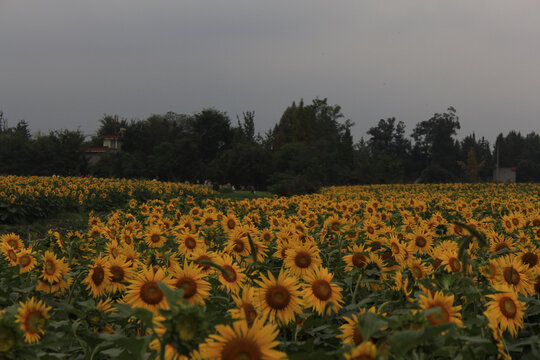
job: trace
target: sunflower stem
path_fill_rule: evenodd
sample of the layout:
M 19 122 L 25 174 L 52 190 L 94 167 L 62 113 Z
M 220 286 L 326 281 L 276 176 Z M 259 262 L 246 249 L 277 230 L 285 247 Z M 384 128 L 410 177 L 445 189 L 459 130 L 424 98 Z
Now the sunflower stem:
M 356 284 L 352 297 L 351 303 L 355 303 L 355 301 L 359 286 L 363 274 L 361 273 L 360 273 L 357 279 Z

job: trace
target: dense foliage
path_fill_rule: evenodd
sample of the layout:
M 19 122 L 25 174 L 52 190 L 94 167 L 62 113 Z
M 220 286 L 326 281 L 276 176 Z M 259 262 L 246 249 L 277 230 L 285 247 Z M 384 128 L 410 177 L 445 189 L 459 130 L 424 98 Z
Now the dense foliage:
M 432 185 L 386 185 L 324 188 L 319 194 L 237 201 L 179 196 L 167 199 L 160 197 L 146 202 L 130 201 L 129 205 L 101 217 L 91 215 L 87 228 L 61 233 L 52 229 L 46 237 L 29 241 L 14 233 L 0 234 L 0 357 L 10 359 L 187 359 L 308 359 L 479 359 L 511 358 L 536 359 L 540 357 L 540 210 L 539 185 L 436 184 Z
M 410 136 L 406 135 L 405 125 L 394 118 L 383 119 L 367 132 L 368 137 L 355 143 L 351 135 L 352 121 L 344 119 L 339 105 L 329 105 L 326 99 L 314 99 L 311 104 L 294 103 L 285 110 L 278 123 L 265 136 L 255 135 L 254 112 L 245 112 L 235 127 L 226 113 L 213 109 L 207 109 L 192 115 L 169 113 L 152 116 L 145 120 L 129 120 L 103 116 L 96 138 L 87 143 L 79 131 L 54 131 L 47 135 L 31 137 L 25 121 L 0 133 L 0 174 L 35 175 L 90 175 L 104 177 L 156 179 L 166 181 L 214 182 L 267 189 L 279 194 L 307 193 L 316 191 L 322 186 L 352 184 L 432 182 L 470 182 L 487 181 L 492 178 L 498 153 L 501 167 L 514 167 L 517 171 L 517 182 L 540 182 L 540 135 L 533 132 L 525 136 L 515 132 L 500 134 L 492 146 L 485 138 L 478 139 L 473 133 L 459 141 L 455 139 L 461 126 L 456 110 L 451 108 L 417 124 Z M 102 146 L 102 136 L 116 136 L 122 143 L 122 151 L 106 151 L 97 163 L 89 162 L 89 150 Z

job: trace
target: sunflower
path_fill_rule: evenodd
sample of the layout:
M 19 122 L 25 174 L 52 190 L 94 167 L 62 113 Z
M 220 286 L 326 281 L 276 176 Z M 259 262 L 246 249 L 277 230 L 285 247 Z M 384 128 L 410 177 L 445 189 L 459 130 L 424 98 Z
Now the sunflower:
M 183 299 L 191 305 L 195 304 L 204 305 L 204 300 L 208 297 L 211 286 L 204 278 L 205 274 L 201 273 L 197 265 L 185 263 L 183 267 L 174 267 L 171 273 L 171 277 L 173 281 L 174 286 L 179 289 L 183 289 L 184 291 Z
M 411 273 L 411 274 L 415 280 L 419 280 L 425 277 L 430 274 L 431 274 L 432 270 L 425 265 L 422 261 L 423 260 L 416 258 L 415 258 L 408 260 L 407 265 Z
M 397 235 L 393 234 L 387 239 L 386 243 L 387 247 L 391 250 L 391 255 L 393 258 L 398 264 L 403 262 L 405 259 L 406 254 L 404 250 L 403 249 L 404 245 L 400 242 L 400 240 Z
M 344 271 L 351 272 L 355 269 L 365 269 L 369 261 L 368 256 L 364 255 L 365 250 L 363 245 L 355 245 L 349 250 L 353 253 L 348 255 L 343 256 L 343 259 L 347 265 Z
M 234 262 L 232 257 L 227 254 L 223 254 L 220 258 L 216 259 L 216 263 L 222 267 L 226 272 L 221 271 L 219 276 L 219 280 L 221 284 L 221 287 L 232 293 L 237 293 L 240 289 L 244 282 L 246 278 L 246 276 L 241 269 L 238 264 Z
M 492 231 L 487 233 L 487 235 L 490 241 L 490 249 L 493 254 L 498 255 L 497 253 L 505 249 L 509 250 L 510 251 L 514 250 L 513 240 L 512 238 L 508 238 L 501 234 Z
M 230 213 L 223 217 L 222 222 L 223 228 L 226 232 L 230 232 L 237 228 L 239 225 L 239 220 L 231 213 Z
M 108 264 L 106 260 L 100 256 L 94 260 L 93 264 L 90 265 L 90 270 L 87 277 L 81 281 L 82 283 L 87 285 L 86 287 L 91 293 L 94 298 L 99 297 L 104 294 L 110 282 L 111 278 L 111 273 Z
M 257 307 L 261 309 L 263 313 L 268 315 L 270 321 L 279 323 L 285 325 L 294 320 L 296 314 L 302 313 L 302 302 L 300 298 L 301 293 L 299 289 L 299 285 L 295 277 L 281 271 L 277 278 L 270 272 L 268 272 L 268 278 L 261 274 L 261 280 L 255 280 L 260 287 L 257 292 Z
M 342 338 L 343 344 L 349 345 L 356 346 L 360 344 L 364 341 L 363 336 L 358 325 L 359 319 L 356 314 L 352 314 L 351 318 L 347 317 L 342 318 L 347 322 L 341 326 L 340 325 L 341 333 L 338 337 Z
M 111 274 L 110 278 L 110 282 L 108 283 L 107 290 L 112 293 L 121 292 L 125 291 L 128 287 L 124 284 L 132 277 L 133 269 L 130 267 L 131 263 L 124 255 L 120 255 L 115 258 L 108 258 L 108 268 Z
M 224 325 L 217 325 L 216 330 L 219 334 L 210 335 L 206 341 L 200 347 L 201 356 L 206 359 L 216 359 L 231 360 L 235 359 L 256 360 L 262 360 L 287 359 L 286 354 L 273 349 L 280 344 L 276 339 L 278 334 L 278 330 L 275 325 L 271 324 L 264 325 L 262 320 L 256 319 L 250 328 L 246 321 L 235 321 L 232 326 Z
M 22 240 L 19 235 L 18 235 L 14 233 L 9 233 L 1 236 L 0 237 L 0 243 L 5 244 L 11 248 L 15 250 L 17 250 L 23 247 L 24 245 Z
M 235 294 L 233 295 L 233 299 L 236 305 L 236 308 L 228 310 L 230 312 L 233 319 L 243 319 L 247 321 L 249 327 L 251 327 L 256 318 L 261 315 L 260 309 L 258 312 L 256 305 L 256 291 L 253 287 L 249 286 L 242 287 L 242 296 Z
M 155 248 L 162 247 L 165 243 L 167 239 L 164 235 L 163 237 L 163 232 L 162 228 L 158 225 L 152 225 L 147 227 L 145 238 L 147 244 L 151 247 Z
M 493 259 L 487 264 L 479 268 L 479 272 L 492 284 L 496 282 L 496 280 L 500 277 L 501 273 L 501 270 L 497 262 Z
M 498 258 L 498 264 L 501 270 L 501 272 L 496 282 L 502 285 L 509 286 L 515 291 L 527 295 L 532 294 L 533 290 L 533 275 L 531 271 L 528 267 L 528 265 L 522 263 L 518 256 L 512 255 L 507 255 L 502 257 Z
M 539 250 L 535 247 L 528 249 L 523 249 L 521 253 L 518 256 L 523 264 L 527 265 L 529 269 L 537 273 L 540 269 L 540 250 Z
M 214 252 L 209 251 L 204 248 L 196 248 L 192 253 L 188 254 L 188 259 L 191 261 L 204 261 L 215 262 L 218 257 Z M 214 271 L 212 267 L 208 265 L 197 264 L 198 270 L 200 273 L 207 275 Z
M 302 278 L 322 263 L 319 253 L 319 250 L 315 244 L 307 242 L 304 244 L 299 243 L 295 244 L 292 244 L 291 248 L 286 252 L 286 256 L 284 260 L 284 265 L 292 275 Z
M 301 294 L 306 307 L 311 307 L 320 315 L 328 315 L 333 312 L 338 312 L 341 307 L 341 303 L 343 302 L 341 293 L 342 289 L 338 285 L 331 283 L 333 276 L 326 268 L 319 267 L 306 275 L 305 280 L 307 283 Z
M 200 248 L 205 247 L 204 242 L 201 238 L 199 232 L 193 233 L 187 232 L 182 234 L 179 241 L 178 251 L 183 254 L 189 254 Z
M 516 337 L 519 328 L 523 327 L 523 317 L 525 309 L 525 304 L 517 299 L 517 295 L 515 292 L 504 286 L 496 286 L 495 289 L 501 292 L 491 295 L 486 296 L 492 299 L 487 305 L 487 309 L 484 313 L 490 323 L 496 324 L 498 326 L 503 330 L 507 330 L 511 333 L 513 337 Z
M 345 360 L 375 360 L 377 357 L 377 348 L 372 342 L 368 341 L 362 343 L 354 348 L 351 352 L 345 354 Z
M 419 228 L 409 235 L 410 243 L 412 244 L 412 248 L 415 253 L 425 254 L 431 252 L 433 241 L 433 235 L 426 229 Z
M 41 299 L 39 301 L 32 297 L 26 303 L 20 302 L 21 307 L 18 309 L 18 313 L 16 316 L 16 321 L 21 324 L 19 325 L 24 332 L 25 342 L 30 343 L 34 343 L 39 341 L 42 334 L 43 334 L 47 319 L 49 318 L 48 313 L 52 308 L 47 306 Z
M 36 266 L 37 262 L 37 261 L 33 255 L 33 252 L 31 248 L 29 249 L 21 249 L 17 255 L 18 257 L 17 262 L 20 267 L 20 268 L 19 272 L 22 274 L 30 271 Z
M 0 248 L 4 255 L 4 258 L 9 262 L 10 266 L 16 266 L 18 263 L 18 254 L 16 250 L 5 243 L 2 243 Z
M 445 270 L 449 272 L 456 273 L 462 271 L 462 264 L 460 260 L 458 259 L 458 255 L 457 251 L 447 251 L 442 253 L 440 257 L 441 261 L 441 266 L 444 266 Z
M 250 255 L 250 246 L 246 231 L 242 229 L 238 228 L 233 230 L 229 233 L 229 239 L 225 247 L 225 251 L 234 255 L 239 260 L 242 256 L 246 257 Z
M 168 286 L 172 287 L 173 283 L 169 277 L 165 273 L 159 266 L 155 272 L 151 267 L 144 269 L 131 280 L 125 295 L 124 297 L 124 301 L 133 307 L 141 307 L 150 310 L 156 315 L 159 309 L 168 309 L 168 304 L 162 290 L 158 287 L 158 282 L 161 282 Z
M 52 284 L 54 282 L 60 281 L 61 278 L 64 271 L 67 270 L 67 265 L 63 261 L 63 259 L 57 259 L 56 255 L 51 251 L 47 250 L 43 257 L 43 269 L 42 278 L 46 281 Z
M 454 295 L 445 296 L 440 290 L 436 292 L 428 292 L 427 295 L 420 295 L 418 302 L 422 310 L 426 310 L 439 307 L 438 311 L 427 316 L 426 319 L 432 325 L 436 326 L 444 323 L 453 322 L 459 326 L 463 326 L 461 319 L 461 314 L 458 312 L 461 310 L 461 306 L 453 306 L 454 300 Z

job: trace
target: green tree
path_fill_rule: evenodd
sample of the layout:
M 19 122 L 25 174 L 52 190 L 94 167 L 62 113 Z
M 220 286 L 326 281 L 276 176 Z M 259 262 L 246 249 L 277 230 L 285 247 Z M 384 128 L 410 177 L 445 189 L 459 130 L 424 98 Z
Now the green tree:
M 405 165 L 408 159 L 410 150 L 410 141 L 405 138 L 405 125 L 401 121 L 396 124 L 395 118 L 389 118 L 385 120 L 381 119 L 376 127 L 370 128 L 367 133 L 370 137 L 368 144 L 372 160 L 371 170 L 378 183 L 389 183 L 403 182 L 405 174 Z
M 441 114 L 437 113 L 428 120 L 423 121 L 417 124 L 413 131 L 412 136 L 415 142 L 412 153 L 416 167 L 424 168 L 430 165 L 436 165 L 453 173 L 458 172 L 457 164 L 459 153 L 459 144 L 454 138 L 460 128 L 459 119 L 456 114 L 456 110 L 452 107 L 449 107 L 446 113 Z

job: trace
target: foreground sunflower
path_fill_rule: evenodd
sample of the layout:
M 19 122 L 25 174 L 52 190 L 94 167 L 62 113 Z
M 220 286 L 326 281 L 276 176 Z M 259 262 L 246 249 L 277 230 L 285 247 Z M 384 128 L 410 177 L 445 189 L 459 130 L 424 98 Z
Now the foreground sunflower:
M 508 286 L 517 292 L 525 295 L 529 295 L 533 293 L 533 274 L 527 265 L 522 263 L 518 256 L 512 255 L 506 255 L 499 258 L 498 263 L 501 269 L 501 272 L 496 282 L 503 286 Z
M 63 258 L 58 259 L 55 254 L 51 250 L 47 250 L 43 257 L 43 269 L 42 278 L 46 281 L 51 284 L 55 282 L 59 282 L 63 274 L 67 272 L 68 266 L 64 263 Z
M 278 322 L 284 325 L 288 324 L 294 320 L 296 314 L 302 313 L 302 307 L 299 286 L 295 277 L 293 277 L 282 271 L 277 278 L 272 273 L 268 272 L 268 278 L 261 274 L 261 281 L 256 281 L 260 287 L 258 290 L 257 299 L 258 308 L 261 309 L 262 313 L 267 314 L 271 322 Z
M 100 256 L 94 260 L 94 263 L 90 265 L 90 270 L 87 277 L 81 282 L 87 285 L 87 289 L 91 292 L 92 296 L 95 298 L 99 297 L 104 294 L 110 282 L 111 278 L 111 273 L 109 269 L 109 266 L 106 260 Z
M 233 360 L 237 359 L 254 360 L 262 360 L 285 359 L 287 358 L 286 354 L 274 349 L 279 343 L 276 339 L 278 331 L 275 325 L 271 324 L 264 325 L 262 319 L 256 319 L 249 328 L 246 321 L 235 321 L 232 326 L 222 325 L 216 325 L 217 334 L 211 335 L 200 347 L 200 354 L 203 359 L 214 359 Z
M 48 306 L 41 300 L 37 300 L 32 297 L 26 303 L 20 302 L 21 307 L 18 309 L 18 313 L 16 316 L 16 321 L 20 323 L 20 327 L 24 332 L 25 342 L 30 343 L 34 343 L 39 341 L 42 334 L 43 334 L 47 319 L 49 318 L 48 313 L 53 307 Z
M 492 299 L 487 305 L 487 309 L 484 313 L 487 318 L 488 318 L 489 322 L 498 325 L 503 330 L 507 330 L 511 333 L 513 337 L 516 337 L 519 328 L 523 327 L 523 317 L 525 309 L 525 304 L 517 299 L 517 294 L 513 291 L 512 291 L 507 287 L 496 286 L 495 289 L 502 292 L 486 296 Z
M 372 342 L 368 341 L 367 342 L 363 342 L 359 345 L 354 348 L 350 353 L 345 353 L 345 359 L 350 360 L 375 360 L 377 357 L 377 348 Z
M 284 266 L 289 270 L 291 274 L 302 278 L 308 273 L 314 270 L 317 266 L 321 265 L 322 261 L 319 254 L 319 250 L 315 244 L 307 242 L 305 244 L 299 243 L 291 244 L 291 248 L 286 251 L 286 256 L 284 260 Z
M 141 307 L 150 310 L 156 314 L 158 313 L 158 309 L 168 309 L 168 304 L 164 294 L 157 284 L 161 282 L 168 286 L 172 287 L 173 283 L 161 268 L 158 267 L 156 271 L 151 267 L 145 269 L 139 274 L 133 278 L 129 285 L 126 293 L 124 297 L 124 301 L 133 307 Z
M 341 293 L 342 289 L 338 285 L 331 283 L 333 276 L 326 268 L 318 268 L 306 275 L 305 279 L 307 285 L 302 292 L 302 297 L 306 307 L 311 307 L 320 315 L 327 315 L 333 312 L 338 312 L 341 307 L 341 303 L 343 302 Z
M 189 264 L 185 263 L 183 267 L 175 266 L 171 274 L 174 285 L 177 289 L 183 289 L 184 291 L 183 299 L 191 305 L 195 304 L 204 305 L 205 300 L 209 295 L 211 284 L 204 280 L 205 274 L 201 272 L 196 264 Z
M 426 310 L 439 307 L 438 311 L 427 316 L 426 319 L 430 324 L 434 326 L 450 322 L 457 324 L 459 326 L 463 326 L 461 319 L 461 314 L 458 312 L 461 310 L 461 306 L 453 306 L 454 300 L 454 295 L 444 295 L 440 290 L 434 293 L 430 292 L 426 295 L 420 295 L 418 302 L 422 310 Z

